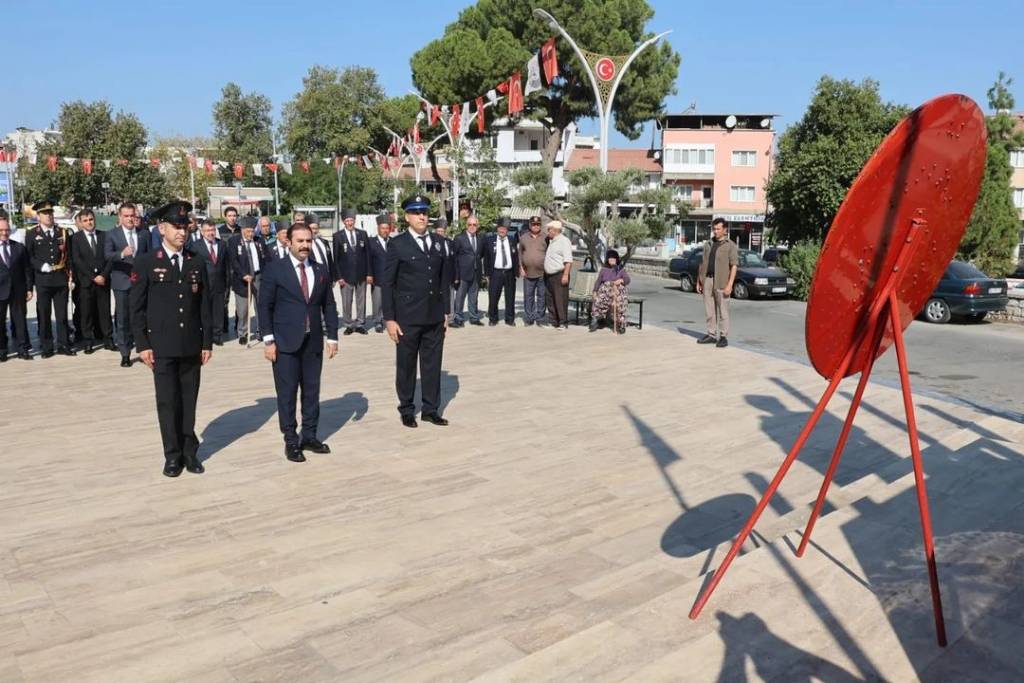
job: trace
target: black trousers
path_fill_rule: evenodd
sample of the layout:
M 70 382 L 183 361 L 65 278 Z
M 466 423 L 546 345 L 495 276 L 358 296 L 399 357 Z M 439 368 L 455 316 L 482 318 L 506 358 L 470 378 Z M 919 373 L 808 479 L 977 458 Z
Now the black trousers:
M 166 462 L 180 464 L 185 460 L 195 458 L 199 443 L 194 430 L 197 399 L 200 385 L 201 365 L 201 355 L 181 357 L 162 357 L 156 354 L 153 371 L 158 419 Z
M 216 341 L 223 340 L 226 335 L 226 331 L 228 324 L 228 295 L 227 288 L 222 285 L 213 285 L 211 288 L 211 295 L 213 300 L 212 331 L 213 339 Z M 218 310 L 217 303 L 223 301 L 223 311 Z
M 9 311 L 13 330 L 16 352 L 29 351 L 29 341 L 27 327 L 27 303 L 24 294 L 14 294 L 9 300 L 0 300 L 0 351 L 8 352 L 9 348 L 8 344 L 7 319 Z
M 54 350 L 54 340 L 53 319 L 51 315 L 51 307 L 56 316 L 56 325 L 57 345 L 61 348 L 70 348 L 68 328 L 68 289 L 67 285 L 61 286 L 36 285 L 38 335 L 41 349 L 45 352 Z
M 307 334 L 304 341 L 298 350 L 293 353 L 286 353 L 278 349 L 277 359 L 273 365 L 273 374 L 277 398 L 279 425 L 286 445 L 297 446 L 301 443 L 297 433 L 296 406 L 298 393 L 301 388 L 301 410 L 302 418 L 301 441 L 316 439 L 320 409 L 320 387 L 323 358 L 323 348 L 320 341 L 311 341 L 311 336 Z
M 443 348 L 445 334 L 444 321 L 429 325 L 401 325 L 403 333 L 396 347 L 396 388 L 399 401 L 398 411 L 404 416 L 414 416 L 416 411 L 414 402 L 417 368 L 418 362 L 421 380 L 422 413 L 432 413 L 440 411 L 440 383 Z
M 489 295 L 488 306 L 488 317 L 491 322 L 497 321 L 499 300 L 504 294 L 504 316 L 505 322 L 510 323 L 514 322 L 515 316 L 515 296 L 516 274 L 512 269 L 501 270 L 495 269 L 488 281 L 488 291 Z
M 556 326 L 564 326 L 568 325 L 568 300 L 569 286 L 562 284 L 563 273 L 545 274 L 545 282 L 548 294 L 548 313 L 552 324 Z
M 134 343 L 131 325 L 131 315 L 129 302 L 130 290 L 114 290 L 115 310 L 114 340 L 122 355 L 130 355 Z
M 78 330 L 79 338 L 92 344 L 109 342 L 112 337 L 112 329 L 110 303 L 110 288 L 106 285 L 101 286 L 93 283 L 75 288 L 78 293 L 78 301 L 76 305 L 76 311 L 80 311 L 81 321 Z

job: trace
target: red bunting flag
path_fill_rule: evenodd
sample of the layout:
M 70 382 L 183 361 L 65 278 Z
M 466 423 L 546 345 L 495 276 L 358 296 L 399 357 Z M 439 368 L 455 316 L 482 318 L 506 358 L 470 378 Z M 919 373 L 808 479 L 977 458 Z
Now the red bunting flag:
M 150 158 L 150 163 L 152 167 L 158 169 L 160 165 L 160 159 L 158 158 Z
M 480 96 L 475 99 L 477 115 L 477 129 L 478 133 L 483 134 L 485 131 L 485 118 L 483 98 L 484 97 Z
M 57 157 L 52 155 L 47 157 L 47 166 L 50 171 L 56 171 L 57 167 Z
M 83 170 L 86 175 L 91 175 L 93 170 L 93 163 L 91 159 L 82 159 L 82 166 Z
M 209 159 L 204 159 L 204 168 L 206 173 L 209 174 L 213 172 L 213 160 Z
M 414 126 L 412 133 L 413 135 L 413 142 L 417 144 L 420 142 L 420 136 L 418 120 Z
M 432 126 L 436 125 L 439 121 L 441 117 L 441 107 L 438 105 L 432 105 L 430 113 L 430 125 Z
M 128 161 L 127 159 L 118 159 L 116 162 L 118 166 L 127 166 L 129 162 Z
M 273 173 L 277 173 L 279 167 L 277 163 L 269 163 L 265 164 L 267 169 L 269 170 Z
M 193 155 L 188 155 L 187 160 L 188 158 L 188 163 L 190 168 L 195 169 L 196 167 L 196 159 Z
M 509 90 L 509 81 L 505 80 L 498 84 L 495 89 L 502 94 L 508 94 Z
M 300 162 L 300 167 L 304 172 L 308 173 L 310 169 L 309 161 L 303 160 L 301 161 Z
M 236 179 L 242 179 L 244 175 L 244 164 L 240 163 L 233 163 L 233 174 Z
M 550 86 L 555 78 L 558 76 L 558 71 L 557 56 L 554 37 L 545 42 L 541 48 L 540 54 L 545 82 Z
M 522 85 L 520 72 L 517 71 L 510 77 L 508 95 L 509 99 L 508 106 L 508 113 L 512 115 L 523 111 L 524 105 Z
M 449 122 L 452 136 L 456 137 L 459 135 L 461 123 L 461 107 L 457 105 L 452 106 L 453 112 Z
M 333 165 L 336 170 L 341 166 L 342 162 L 342 157 L 338 156 L 335 156 L 333 160 Z

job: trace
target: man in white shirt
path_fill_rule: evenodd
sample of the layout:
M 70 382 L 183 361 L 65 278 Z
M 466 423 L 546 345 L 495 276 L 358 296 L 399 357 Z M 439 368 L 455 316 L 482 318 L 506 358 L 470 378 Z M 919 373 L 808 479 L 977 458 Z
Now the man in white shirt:
M 255 304 L 258 300 L 258 291 L 260 283 L 260 274 L 266 260 L 265 244 L 255 236 L 257 222 L 254 216 L 245 216 L 240 221 L 240 232 L 228 240 L 228 250 L 231 260 L 231 286 L 235 295 L 236 329 L 239 345 L 245 345 L 249 342 L 250 326 L 250 319 L 256 312 Z
M 547 226 L 551 241 L 548 245 L 544 261 L 545 281 L 548 293 L 548 310 L 551 321 L 556 329 L 568 329 L 568 298 L 570 274 L 573 262 L 573 251 L 571 242 L 562 232 L 563 227 L 561 221 L 550 221 Z

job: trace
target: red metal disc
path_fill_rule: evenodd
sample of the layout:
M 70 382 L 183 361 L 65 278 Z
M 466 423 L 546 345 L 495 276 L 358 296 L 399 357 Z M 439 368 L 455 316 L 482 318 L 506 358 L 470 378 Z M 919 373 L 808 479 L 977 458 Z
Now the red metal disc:
M 849 190 L 828 232 L 811 286 L 805 322 L 806 349 L 816 371 L 830 379 L 839 368 L 847 350 L 856 343 L 871 308 L 891 277 L 900 277 L 895 286 L 903 330 L 923 308 L 956 251 L 980 190 L 986 155 L 986 131 L 984 117 L 977 105 L 965 95 L 949 94 L 927 102 L 904 118 L 880 144 Z M 865 366 L 870 342 L 862 342 L 844 376 L 856 374 Z M 900 273 L 893 273 L 895 262 L 912 229 L 912 219 L 919 221 L 908 248 L 912 250 Z M 891 329 L 887 329 L 877 352 L 880 357 L 893 342 Z

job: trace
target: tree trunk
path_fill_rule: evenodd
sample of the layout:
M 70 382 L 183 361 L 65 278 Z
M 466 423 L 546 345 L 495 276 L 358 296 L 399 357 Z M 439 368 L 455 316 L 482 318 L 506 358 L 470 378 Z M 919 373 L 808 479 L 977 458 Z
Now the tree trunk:
M 542 164 L 549 170 L 553 169 L 556 158 L 564 137 L 564 128 L 556 126 L 548 130 L 549 134 L 542 151 Z

